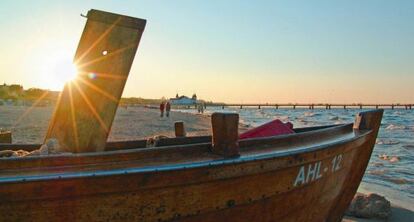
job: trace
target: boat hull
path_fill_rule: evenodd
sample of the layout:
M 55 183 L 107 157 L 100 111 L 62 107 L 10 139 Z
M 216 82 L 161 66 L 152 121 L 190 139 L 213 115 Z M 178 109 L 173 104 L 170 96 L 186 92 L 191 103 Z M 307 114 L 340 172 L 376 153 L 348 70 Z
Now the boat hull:
M 123 166 L 116 169 L 99 170 L 92 174 L 79 171 L 71 174 L 57 173 L 41 176 L 26 176 L 19 180 L 15 177 L 9 180 L 5 179 L 7 172 L 2 172 L 0 212 L 4 220 L 19 221 L 31 220 L 38 221 L 60 220 L 67 221 L 191 221 L 273 221 L 339 221 L 356 190 L 360 182 L 374 146 L 377 130 L 352 129 L 348 126 L 341 129 L 341 135 L 313 145 L 291 145 L 296 147 L 287 151 L 280 151 L 251 153 L 232 159 L 216 159 L 212 161 L 204 161 L 165 165 L 160 168 L 149 167 L 127 168 Z M 274 150 L 273 146 L 263 146 L 263 150 Z

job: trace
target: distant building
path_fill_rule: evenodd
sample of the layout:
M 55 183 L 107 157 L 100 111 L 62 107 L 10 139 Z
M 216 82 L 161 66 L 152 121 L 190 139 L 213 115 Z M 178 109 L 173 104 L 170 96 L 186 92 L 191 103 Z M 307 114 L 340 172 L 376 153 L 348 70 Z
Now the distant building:
M 191 98 L 183 95 L 184 96 L 179 96 L 177 93 L 175 98 L 170 98 L 170 101 L 172 105 L 195 105 L 197 102 L 197 98 L 196 94 L 193 94 L 193 96 Z

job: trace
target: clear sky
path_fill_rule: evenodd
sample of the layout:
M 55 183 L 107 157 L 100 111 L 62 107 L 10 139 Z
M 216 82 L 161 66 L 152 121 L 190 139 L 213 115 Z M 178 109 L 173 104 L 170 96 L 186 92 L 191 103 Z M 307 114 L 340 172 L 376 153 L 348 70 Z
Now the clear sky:
M 341 1 L 277 1 L 189 0 L 107 1 L 101 0 L 43 1 L 1 0 L 0 5 L 0 82 L 23 84 L 25 88 L 38 87 L 56 90 L 62 89 L 69 63 L 73 57 L 86 20 L 79 15 L 93 8 L 147 19 L 147 24 L 123 95 L 148 98 L 174 97 L 176 93 L 190 95 L 197 93 L 198 97 L 209 100 L 240 103 L 257 102 L 371 102 L 375 103 L 400 102 L 414 103 L 414 0 L 391 1 L 387 0 Z

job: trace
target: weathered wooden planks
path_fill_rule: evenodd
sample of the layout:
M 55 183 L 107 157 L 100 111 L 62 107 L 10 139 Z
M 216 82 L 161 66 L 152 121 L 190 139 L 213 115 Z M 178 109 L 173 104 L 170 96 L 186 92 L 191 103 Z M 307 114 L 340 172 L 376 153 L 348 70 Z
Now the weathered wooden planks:
M 175 135 L 177 137 L 185 137 L 186 135 L 184 124 L 184 122 L 180 121 L 178 121 L 174 123 Z
M 211 117 L 212 127 L 212 151 L 217 154 L 222 155 L 225 157 L 235 157 L 239 156 L 239 146 L 238 141 L 239 137 L 238 132 L 239 122 L 239 118 L 238 114 L 234 113 L 213 113 Z
M 121 96 L 141 37 L 145 27 L 146 21 L 141 19 L 95 10 L 89 10 L 87 20 L 74 60 L 78 68 L 78 75 L 76 79 L 66 84 L 60 97 L 45 139 L 54 138 L 58 139 L 63 150 L 73 152 L 103 151 L 115 114 Z

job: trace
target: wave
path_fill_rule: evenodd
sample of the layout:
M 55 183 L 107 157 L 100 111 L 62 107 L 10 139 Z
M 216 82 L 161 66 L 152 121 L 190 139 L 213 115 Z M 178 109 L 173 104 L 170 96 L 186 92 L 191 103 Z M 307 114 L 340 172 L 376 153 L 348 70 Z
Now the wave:
M 384 163 L 378 162 L 374 162 L 370 165 L 378 167 L 383 167 L 384 165 Z
M 278 119 L 284 122 L 289 121 L 289 116 L 277 116 Z
M 384 129 L 389 130 L 402 130 L 407 129 L 407 127 L 402 125 L 397 125 L 391 124 L 389 125 Z
M 310 117 L 319 116 L 320 114 L 319 113 L 309 112 L 304 112 L 303 115 L 305 117 Z
M 333 116 L 328 119 L 330 120 L 339 120 L 339 117 L 337 116 Z
M 391 163 L 395 163 L 400 161 L 400 158 L 397 156 L 389 156 L 385 154 L 382 154 L 378 156 L 380 159 L 388 161 Z
M 409 181 L 403 178 L 398 178 L 390 177 L 386 176 L 388 177 L 382 177 L 386 180 L 395 184 L 401 185 L 406 184 L 409 182 Z
M 340 120 L 339 121 L 335 121 L 334 124 L 343 124 L 347 122 Z
M 239 124 L 243 127 L 247 128 L 251 127 L 251 124 L 242 119 L 240 119 Z
M 406 149 L 414 149 L 414 144 L 411 144 L 407 145 L 403 145 L 402 147 Z
M 368 173 L 372 175 L 383 175 L 389 171 L 385 169 L 380 169 L 382 170 L 369 170 Z
M 391 139 L 377 139 L 376 144 L 381 145 L 395 145 L 400 143 L 399 141 Z

